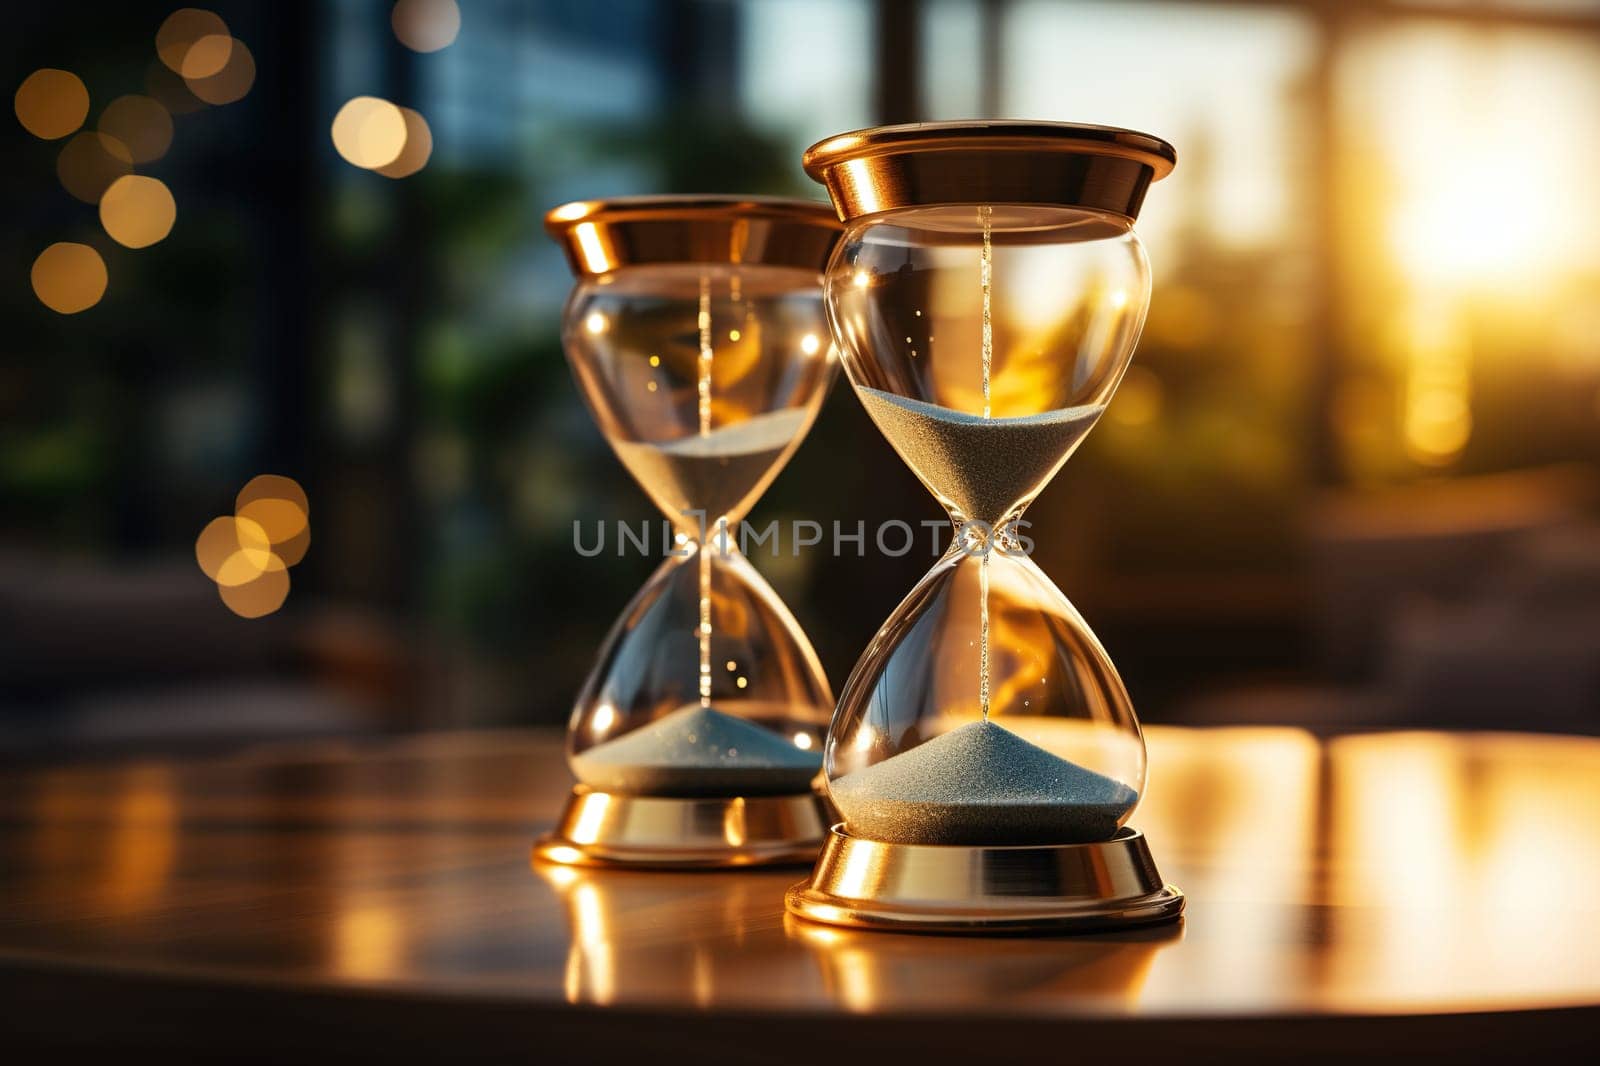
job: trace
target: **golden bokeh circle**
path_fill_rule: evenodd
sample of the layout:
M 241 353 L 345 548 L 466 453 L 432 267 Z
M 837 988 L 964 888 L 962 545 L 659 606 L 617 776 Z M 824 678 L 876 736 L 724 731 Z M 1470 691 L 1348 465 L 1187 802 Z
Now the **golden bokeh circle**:
M 242 584 L 230 586 L 218 584 L 218 591 L 223 603 L 238 616 L 251 619 L 263 617 L 277 611 L 286 600 L 290 590 L 290 577 L 286 567 L 277 566 L 262 570 L 254 579 Z
M 231 39 L 231 34 L 225 22 L 213 12 L 194 8 L 183 8 L 174 12 L 164 20 L 156 35 L 156 51 L 163 64 L 176 73 L 183 74 L 185 61 L 190 51 L 203 39 L 218 37 Z M 210 70 L 197 71 L 197 77 L 215 73 L 222 68 L 220 63 Z M 225 53 L 221 58 L 224 63 L 228 57 Z
M 399 155 L 391 163 L 375 168 L 377 173 L 395 179 L 407 177 L 421 170 L 430 158 L 433 145 L 431 130 L 423 116 L 413 109 L 401 107 L 400 111 L 405 122 L 406 134 L 404 145 Z
M 263 474 L 252 478 L 237 494 L 235 505 L 236 512 L 241 512 L 254 501 L 265 499 L 276 499 L 290 501 L 305 515 L 309 516 L 309 504 L 307 495 L 297 481 L 287 476 L 271 474 Z
M 391 12 L 391 24 L 397 39 L 408 48 L 423 53 L 438 51 L 454 42 L 460 30 L 461 12 L 455 0 L 399 0 Z
M 238 516 L 256 523 L 263 529 L 273 545 L 282 544 L 297 536 L 308 527 L 307 515 L 294 501 L 280 498 L 259 498 L 251 501 L 239 509 Z
M 298 565 L 310 547 L 309 508 L 308 498 L 302 487 L 293 478 L 269 474 L 255 477 L 242 488 L 235 501 L 236 513 L 255 521 L 263 527 L 272 543 L 273 550 L 290 566 Z
M 173 124 L 170 112 L 163 104 L 149 96 L 130 94 L 118 98 L 105 108 L 98 121 L 99 131 L 121 142 L 128 150 L 134 164 L 151 163 L 164 156 L 171 145 L 173 134 Z
M 175 221 L 176 205 L 171 193 L 165 184 L 156 178 L 140 175 L 127 175 L 114 182 L 106 191 L 100 202 L 99 213 L 105 231 L 117 242 L 129 248 L 143 248 L 157 243 L 169 234 Z
M 80 243 L 61 242 L 49 246 L 36 258 L 31 271 L 31 283 L 37 297 L 46 306 L 62 314 L 73 314 L 94 306 L 103 296 L 107 287 L 108 277 L 104 261 L 94 248 Z
M 214 73 L 203 77 L 185 77 L 185 84 L 197 98 L 207 103 L 218 106 L 232 103 L 244 97 L 252 87 L 256 76 L 256 68 L 252 54 L 242 41 L 233 38 L 225 65 Z M 202 48 L 203 44 L 196 44 L 196 49 Z
M 235 42 L 231 36 L 225 33 L 204 35 L 191 44 L 184 54 L 178 72 L 186 80 L 206 79 L 220 73 L 229 63 Z
M 118 139 L 97 131 L 84 131 L 73 136 L 62 149 L 57 159 L 57 175 L 64 188 L 77 199 L 90 204 L 97 204 L 108 188 L 118 179 L 132 172 L 132 157 L 128 148 Z
M 407 135 L 406 120 L 400 108 L 388 101 L 373 96 L 358 96 L 348 101 L 336 115 L 331 128 L 333 142 L 340 155 L 355 166 L 367 169 L 376 169 L 394 163 L 404 151 Z
M 272 550 L 241 549 L 230 554 L 219 566 L 214 579 L 219 586 L 231 588 L 249 584 L 267 572 L 286 569 L 288 564 Z
M 89 95 L 82 81 L 74 73 L 54 68 L 43 68 L 32 73 L 20 85 L 14 97 L 14 108 L 19 121 L 28 132 L 44 140 L 56 140 L 73 133 L 81 127 L 87 116 L 90 102 Z
M 214 581 L 222 582 L 224 565 L 236 555 L 243 555 L 247 570 L 263 571 L 269 568 L 272 560 L 271 543 L 264 529 L 257 522 L 235 516 L 220 516 L 207 524 L 197 538 L 195 548 L 196 560 L 201 570 Z M 236 560 L 228 576 L 234 584 L 253 579 L 254 574 L 238 570 L 241 561 Z

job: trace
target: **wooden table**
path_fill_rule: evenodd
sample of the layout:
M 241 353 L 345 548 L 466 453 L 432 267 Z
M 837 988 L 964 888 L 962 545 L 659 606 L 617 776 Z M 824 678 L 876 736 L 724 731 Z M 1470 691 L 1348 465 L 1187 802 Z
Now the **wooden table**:
M 455 734 L 377 743 L 275 749 L 221 760 L 13 770 L 0 781 L 0 1049 L 207 1051 L 231 1061 L 380 1060 L 806 1062 L 1062 1061 L 1109 1055 L 1338 1060 L 1451 1061 L 1593 1049 L 1600 989 L 1600 740 L 1506 735 L 1386 734 L 1320 741 L 1294 729 L 1149 730 L 1152 779 L 1135 821 L 1149 836 L 1164 874 L 1190 896 L 1185 923 L 1137 933 L 1076 939 L 962 939 L 844 932 L 786 920 L 780 896 L 799 871 L 715 874 L 596 873 L 529 866 L 528 844 L 554 814 L 569 782 L 553 734 Z

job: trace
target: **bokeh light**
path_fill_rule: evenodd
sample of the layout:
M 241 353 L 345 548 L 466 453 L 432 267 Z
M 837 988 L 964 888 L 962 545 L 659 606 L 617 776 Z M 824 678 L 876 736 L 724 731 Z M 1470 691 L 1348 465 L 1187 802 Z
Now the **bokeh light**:
M 391 22 L 396 38 L 407 47 L 415 51 L 425 53 L 437 51 L 453 43 L 459 32 L 461 21 L 460 10 L 455 0 L 399 0 L 392 10 Z
M 208 523 L 197 538 L 195 552 L 200 569 L 212 580 L 221 583 L 225 575 L 234 584 L 242 584 L 252 580 L 261 572 L 270 568 L 273 554 L 267 533 L 257 522 L 235 516 L 220 516 Z M 224 575 L 224 566 L 230 567 L 228 574 Z
M 263 528 L 275 552 L 291 567 L 303 559 L 310 542 L 308 499 L 302 487 L 291 478 L 278 475 L 261 475 L 248 482 L 238 495 L 235 504 L 236 514 L 255 522 Z
M 287 570 L 287 563 L 275 553 L 269 550 L 242 549 L 231 554 L 221 564 L 215 579 L 218 585 L 226 588 L 239 587 L 253 582 L 265 572 Z
M 192 8 L 183 8 L 174 12 L 163 22 L 156 35 L 157 54 L 163 63 L 174 72 L 187 77 L 202 77 L 217 73 L 229 57 L 227 51 L 219 53 L 215 38 L 221 38 L 231 43 L 231 33 L 225 22 L 213 12 Z M 184 70 L 191 51 L 203 41 L 207 43 L 203 54 L 196 57 L 196 64 L 191 73 Z M 210 70 L 204 69 L 205 62 L 217 62 Z
M 163 157 L 170 147 L 173 135 L 173 122 L 168 109 L 150 96 L 131 94 L 117 98 L 102 111 L 98 124 L 99 131 L 114 138 L 127 148 L 134 164 L 148 163 Z
M 290 592 L 288 569 L 302 560 L 309 545 L 309 503 L 302 487 L 291 478 L 278 475 L 261 475 L 248 482 L 235 498 L 236 515 L 216 518 L 205 527 L 196 543 L 196 557 L 202 571 L 217 583 L 220 599 L 234 613 L 247 618 L 259 618 L 280 609 Z
M 80 79 L 70 72 L 52 68 L 44 68 L 34 72 L 24 80 L 14 96 L 14 108 L 20 122 L 29 133 L 44 140 L 54 140 L 67 136 L 80 128 L 87 116 L 90 102 L 88 92 Z
M 198 99 L 213 105 L 225 105 L 243 98 L 253 85 L 257 72 L 252 54 L 242 41 L 233 38 L 223 67 L 208 76 L 185 76 L 185 84 Z M 196 51 L 205 46 L 202 42 L 195 45 Z
M 106 191 L 100 202 L 100 217 L 105 231 L 117 242 L 129 248 L 143 248 L 157 243 L 169 234 L 175 221 L 176 206 L 172 195 L 165 184 L 156 178 L 139 175 L 127 175 L 114 182 Z
M 108 274 L 103 260 L 96 250 L 85 244 L 62 242 L 49 246 L 36 258 L 31 271 L 31 282 L 38 299 L 49 308 L 62 314 L 73 314 L 93 306 L 103 297 L 108 281 Z
M 120 141 L 106 134 L 93 131 L 84 131 L 73 136 L 62 149 L 57 161 L 57 174 L 62 185 L 72 196 L 86 203 L 97 204 L 111 184 L 132 171 L 132 157 L 128 148 Z
M 204 79 L 216 75 L 227 66 L 235 43 L 232 37 L 226 34 L 214 34 L 199 38 L 185 52 L 179 70 L 180 75 L 187 80 Z
M 1164 400 L 1164 391 L 1160 378 L 1146 367 L 1133 366 L 1128 368 L 1107 413 L 1113 422 L 1130 427 L 1143 427 L 1155 421 L 1161 413 Z
M 290 590 L 290 578 L 286 567 L 280 566 L 264 570 L 248 583 L 233 586 L 218 584 L 218 591 L 222 602 L 237 615 L 251 619 L 263 617 L 277 611 L 286 600 Z
M 401 107 L 400 111 L 405 121 L 406 137 L 402 150 L 393 162 L 375 169 L 377 173 L 395 179 L 404 178 L 421 170 L 426 164 L 431 154 L 433 144 L 430 127 L 423 116 L 413 109 Z
M 332 137 L 336 149 L 344 159 L 356 166 L 367 169 L 377 169 L 397 162 L 406 147 L 407 122 L 400 108 L 385 100 L 370 96 L 359 96 L 348 101 L 337 114 L 332 125 Z

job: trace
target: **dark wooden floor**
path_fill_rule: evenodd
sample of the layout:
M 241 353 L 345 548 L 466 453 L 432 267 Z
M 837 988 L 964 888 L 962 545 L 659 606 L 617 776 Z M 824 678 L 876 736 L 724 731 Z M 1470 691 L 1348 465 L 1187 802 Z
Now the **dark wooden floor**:
M 1002 1055 L 1081 1063 L 1086 1055 L 1344 1058 L 1455 1062 L 1588 1046 L 1600 1009 L 1600 740 L 1398 733 L 1317 741 L 1293 729 L 1167 730 L 1150 730 L 1151 784 L 1134 822 L 1149 835 L 1163 873 L 1190 895 L 1186 922 L 1166 929 L 1083 939 L 960 939 L 852 933 L 785 920 L 781 893 L 802 871 L 714 874 L 597 873 L 529 866 L 527 845 L 554 815 L 569 784 L 557 737 L 537 734 L 442 735 L 382 744 L 286 748 L 218 761 L 30 769 L 0 780 L 0 993 L 4 1046 L 42 1051 L 153 1050 L 236 1061 L 425 1060 L 848 1062 L 904 1057 L 974 1062 Z

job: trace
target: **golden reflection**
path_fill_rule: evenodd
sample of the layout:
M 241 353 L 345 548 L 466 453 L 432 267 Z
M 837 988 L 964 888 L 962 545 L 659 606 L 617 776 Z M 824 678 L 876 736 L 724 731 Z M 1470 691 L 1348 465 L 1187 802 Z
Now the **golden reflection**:
M 1600 878 L 1600 847 L 1595 846 L 1595 826 L 1600 824 L 1600 783 L 1590 762 L 1568 758 L 1574 746 L 1594 742 L 1572 738 L 1493 735 L 1390 734 L 1335 739 L 1328 744 L 1332 782 L 1331 843 L 1340 861 L 1332 865 L 1329 889 L 1334 940 L 1347 948 L 1332 954 L 1327 977 L 1336 1006 L 1355 1010 L 1378 1001 L 1397 1007 L 1443 998 L 1464 1008 L 1479 1003 L 1507 1006 L 1507 989 L 1523 989 L 1545 1003 L 1575 1000 L 1600 986 L 1592 959 L 1580 952 L 1554 951 L 1554 943 L 1595 943 L 1600 937 L 1600 913 L 1573 903 L 1572 893 Z
M 784 919 L 787 934 L 810 948 L 819 966 L 826 994 L 843 1008 L 856 1012 L 926 1009 L 945 1003 L 1004 1002 L 1010 1009 L 1032 1002 L 1125 1011 L 1137 1004 L 1158 952 L 1183 938 L 1182 924 L 1111 936 L 1039 938 L 957 938 L 902 935 L 819 926 L 790 916 Z
M 171 193 L 165 184 L 156 178 L 130 174 L 118 179 L 107 189 L 100 202 L 99 213 L 105 232 L 119 243 L 130 248 L 144 248 L 159 242 L 169 234 L 175 221 L 176 205 Z
M 733 847 L 741 847 L 746 843 L 747 837 L 745 817 L 745 799 L 735 798 L 724 808 L 723 835 L 728 844 Z
M 608 269 L 614 258 L 602 237 L 598 228 L 593 222 L 583 222 L 574 227 L 573 233 L 584 261 L 584 268 L 592 273 L 599 273 Z M 582 208 L 585 204 L 573 205 Z
M 47 247 L 36 259 L 31 270 L 30 279 L 35 294 L 44 305 L 61 314 L 73 314 L 94 306 L 104 295 L 108 282 L 107 271 L 103 260 L 96 250 L 84 244 L 61 242 Z
M 533 869 L 565 907 L 569 944 L 562 976 L 563 994 L 569 1003 L 604 1004 L 667 1000 L 689 996 L 696 1005 L 711 1006 L 734 1002 L 793 1003 L 795 997 L 814 997 L 818 990 L 807 959 L 792 952 L 770 909 L 792 872 L 708 878 L 704 873 L 609 871 L 535 863 Z
M 79 129 L 87 116 L 90 100 L 86 88 L 76 75 L 64 70 L 45 68 L 31 73 L 17 89 L 14 98 L 14 107 L 18 120 L 29 133 L 44 140 L 55 140 L 69 135 Z
M 590 844 L 599 839 L 600 831 L 605 822 L 610 804 L 610 798 L 600 793 L 590 793 L 583 797 L 580 811 L 572 826 L 570 838 L 578 844 Z
M 405 926 L 403 917 L 394 909 L 386 906 L 357 904 L 345 907 L 338 914 L 334 932 L 333 968 L 338 976 L 358 980 L 381 980 L 398 975 L 404 962 L 405 950 Z
M 173 123 L 169 110 L 158 101 L 149 96 L 130 94 L 118 98 L 105 108 L 98 121 L 98 130 L 122 143 L 128 150 L 134 164 L 148 163 L 163 157 L 170 147 L 173 135 Z
M 1208 730 L 1153 726 L 1145 731 L 1150 765 L 1145 794 L 1129 823 L 1144 832 L 1161 859 L 1163 875 L 1183 888 L 1191 903 L 1188 920 L 1191 930 L 1204 928 L 1204 940 L 1170 956 L 1151 973 L 1147 991 L 1158 1000 L 1192 996 L 1194 988 L 1206 988 L 1220 1003 L 1270 1001 L 1309 980 L 1301 953 L 1283 950 L 1283 944 L 1305 935 L 1290 904 L 1306 899 L 1314 890 L 1321 755 L 1319 742 L 1303 730 L 1273 727 Z
M 160 897 L 172 874 L 177 852 L 178 812 L 171 770 L 163 767 L 145 766 L 129 770 L 121 787 L 111 802 L 109 836 L 105 842 L 106 872 L 98 893 L 102 904 L 114 913 L 124 914 L 146 909 Z

